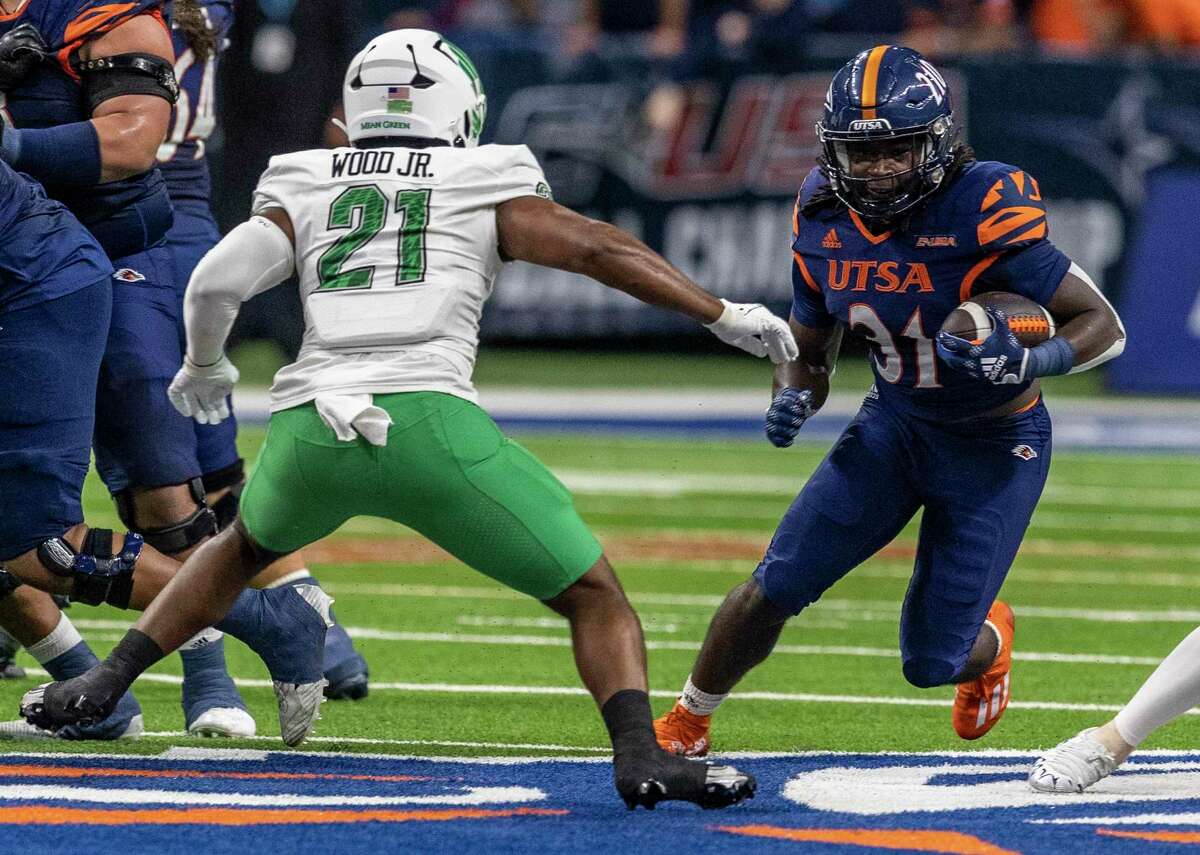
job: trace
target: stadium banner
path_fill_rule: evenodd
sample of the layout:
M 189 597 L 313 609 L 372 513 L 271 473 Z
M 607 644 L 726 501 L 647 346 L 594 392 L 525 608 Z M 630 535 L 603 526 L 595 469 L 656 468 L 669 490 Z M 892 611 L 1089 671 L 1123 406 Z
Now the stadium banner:
M 508 96 L 492 106 L 491 142 L 529 144 L 543 165 L 559 202 L 632 231 L 705 286 L 733 300 L 763 301 L 782 313 L 790 302 L 789 227 L 796 190 L 818 154 L 814 131 L 832 68 L 782 77 L 750 76 L 722 84 L 701 81 L 647 95 L 646 87 L 636 82 L 498 87 Z M 1200 166 L 1200 66 L 1105 62 L 1055 63 L 993 60 L 949 69 L 959 122 L 980 158 L 1014 163 L 1037 177 L 1048 205 L 1053 242 L 1091 273 L 1108 295 L 1120 293 L 1128 244 L 1146 202 L 1150 178 L 1161 168 Z M 484 335 L 492 339 L 568 339 L 693 332 L 695 326 L 572 275 L 518 264 L 507 268 L 485 315 Z M 1170 247 L 1172 234 L 1159 231 L 1149 238 Z M 1162 286 L 1186 288 L 1185 276 L 1174 276 Z

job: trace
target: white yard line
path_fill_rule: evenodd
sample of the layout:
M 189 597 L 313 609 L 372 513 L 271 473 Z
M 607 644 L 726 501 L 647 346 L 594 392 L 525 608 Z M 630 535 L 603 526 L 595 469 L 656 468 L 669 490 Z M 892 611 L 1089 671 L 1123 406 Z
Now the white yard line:
M 544 686 L 395 682 L 371 681 L 371 691 L 395 691 L 413 693 L 536 696 L 590 696 L 583 686 Z M 729 700 L 795 703 L 848 704 L 863 706 L 898 706 L 949 707 L 953 705 L 953 698 L 923 698 L 892 696 L 745 691 L 732 694 Z M 1080 703 L 1026 700 L 1009 702 L 1010 708 L 1050 711 L 1116 712 L 1123 708 L 1123 704 Z M 150 673 L 141 675 L 138 680 L 176 685 L 183 683 L 181 676 Z M 232 678 L 239 688 L 272 688 L 271 680 Z M 678 690 L 650 690 L 650 696 L 658 698 L 677 698 Z M 352 742 L 353 738 L 326 737 L 329 742 Z M 29 668 L 28 674 L 47 676 L 43 669 Z M 1200 707 L 1188 712 L 1200 716 Z
M 592 470 L 555 468 L 555 475 L 574 492 L 586 495 L 616 494 L 667 497 L 703 493 L 777 495 L 794 496 L 806 482 L 807 475 L 785 476 L 724 473 L 669 472 L 640 470 Z M 1070 505 L 1092 505 L 1113 507 L 1200 508 L 1200 489 L 1131 487 L 1114 483 L 1110 486 L 1080 485 L 1055 481 L 1047 485 L 1043 494 L 1043 503 Z
M 1190 609 L 1099 609 L 1042 607 L 1013 604 L 1014 610 L 1023 618 L 1038 618 L 1106 623 L 1186 623 L 1200 625 L 1200 610 Z M 380 585 L 349 583 L 330 583 L 324 586 L 330 594 L 363 595 L 377 597 L 455 599 L 474 599 L 528 601 L 521 595 L 510 591 L 476 586 Z M 815 613 L 830 611 L 846 613 L 851 620 L 861 613 L 881 612 L 890 614 L 893 621 L 898 614 L 900 603 L 895 601 L 882 601 L 827 598 L 822 600 L 812 608 Z M 723 602 L 723 595 L 701 595 L 628 592 L 633 603 L 677 607 L 715 608 Z

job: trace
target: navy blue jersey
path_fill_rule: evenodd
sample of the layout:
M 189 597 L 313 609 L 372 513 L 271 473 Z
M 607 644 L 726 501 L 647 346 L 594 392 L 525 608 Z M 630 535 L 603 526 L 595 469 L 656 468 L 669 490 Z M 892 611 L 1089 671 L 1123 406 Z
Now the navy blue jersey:
M 829 183 L 816 168 L 806 178 L 797 201 L 793 234 L 793 317 L 804 326 L 825 327 L 837 322 L 868 339 L 880 398 L 903 411 L 936 419 L 965 419 L 992 409 L 1022 393 L 1028 385 L 990 386 L 954 372 L 937 359 L 934 338 L 952 309 L 973 294 L 995 290 L 1015 292 L 1046 306 L 1069 268 L 1070 261 L 1049 242 L 1045 210 L 1036 180 L 1010 164 L 984 161 L 967 163 L 945 188 L 933 195 L 908 218 L 905 229 L 874 232 L 857 214 L 836 203 L 802 210 Z
M 172 112 L 170 131 L 158 154 L 159 168 L 165 178 L 172 201 L 195 200 L 208 201 L 210 197 L 210 179 L 204 144 L 216 126 L 215 93 L 217 53 L 204 60 L 198 60 L 184 34 L 172 23 L 172 37 L 176 55 L 175 70 L 180 89 L 179 99 Z M 201 10 L 215 38 L 217 52 L 224 51 L 234 15 L 232 0 L 201 0 Z
M 0 310 L 15 310 L 70 294 L 110 275 L 113 268 L 100 246 L 62 205 L 47 198 L 40 185 L 0 161 Z
M 28 78 L 0 97 L 5 121 L 19 128 L 44 128 L 88 120 L 91 116 L 82 96 L 79 77 L 71 65 L 81 47 L 139 14 L 151 14 L 161 19 L 161 0 L 129 0 L 110 4 L 97 0 L 27 0 L 16 13 L 0 17 L 0 35 L 25 22 L 36 26 L 55 57 L 55 61 L 42 63 Z M 47 185 L 48 195 L 64 203 L 100 240 L 111 255 L 137 251 L 160 238 L 169 226 L 169 201 L 161 175 L 155 169 L 141 175 L 89 187 Z M 161 222 L 165 206 L 165 225 Z

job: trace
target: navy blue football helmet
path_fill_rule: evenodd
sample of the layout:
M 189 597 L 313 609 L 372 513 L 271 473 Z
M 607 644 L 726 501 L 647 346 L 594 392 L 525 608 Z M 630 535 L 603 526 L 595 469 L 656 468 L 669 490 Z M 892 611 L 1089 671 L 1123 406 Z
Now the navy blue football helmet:
M 957 137 L 948 88 L 942 75 L 917 50 L 893 45 L 881 45 L 859 53 L 838 71 L 829 85 L 822 121 L 815 127 L 824 152 L 819 161 L 837 197 L 852 210 L 865 217 L 889 221 L 908 210 L 937 190 L 948 174 Z M 870 165 L 879 162 L 910 162 L 910 168 L 883 171 Z

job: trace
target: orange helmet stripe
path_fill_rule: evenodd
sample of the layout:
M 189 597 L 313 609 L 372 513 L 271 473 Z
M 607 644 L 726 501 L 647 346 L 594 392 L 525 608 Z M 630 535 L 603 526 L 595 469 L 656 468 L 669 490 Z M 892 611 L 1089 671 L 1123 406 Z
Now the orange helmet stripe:
M 872 49 L 868 57 L 864 72 L 862 88 L 862 110 L 864 119 L 876 119 L 878 73 L 884 56 L 890 45 L 881 45 Z

